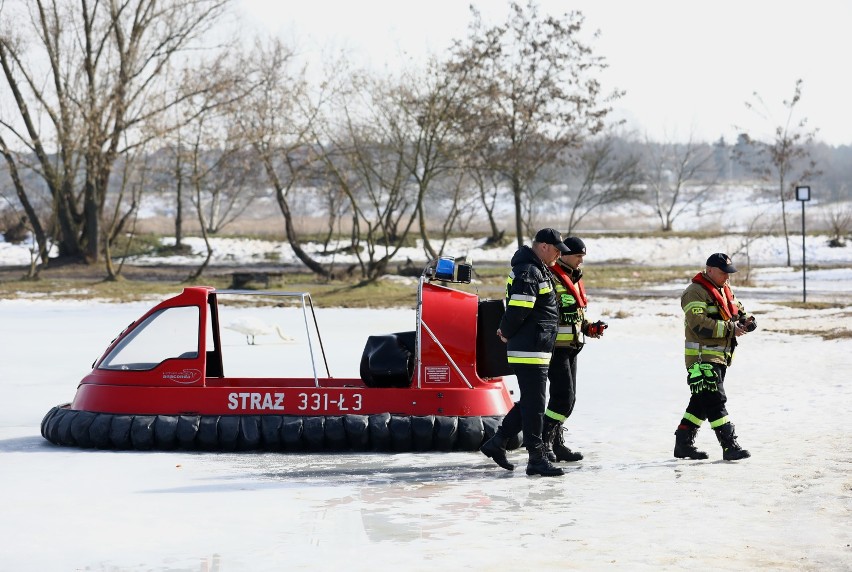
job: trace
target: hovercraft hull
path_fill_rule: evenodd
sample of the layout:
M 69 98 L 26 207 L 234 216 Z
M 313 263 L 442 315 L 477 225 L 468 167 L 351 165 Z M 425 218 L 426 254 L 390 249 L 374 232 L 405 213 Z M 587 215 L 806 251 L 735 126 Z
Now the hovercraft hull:
M 415 331 L 367 337 L 358 378 L 331 377 L 309 294 L 288 292 L 218 291 L 208 287 L 188 287 L 180 294 L 160 303 L 118 335 L 80 383 L 72 403 L 51 408 L 41 423 L 43 437 L 56 445 L 108 449 L 159 449 L 319 451 L 474 451 L 493 434 L 513 403 L 501 376 L 508 373 L 504 346 L 495 335 L 503 310 L 502 301 L 480 301 L 477 296 L 444 285 L 464 275 L 469 282 L 470 269 L 447 263 L 425 271 L 419 283 Z M 273 307 L 283 307 L 281 296 L 300 298 L 306 332 L 301 345 L 291 346 L 309 358 L 312 377 L 268 377 L 233 374 L 234 364 L 257 363 L 279 369 L 281 362 L 262 359 L 264 347 L 256 343 L 257 324 L 237 330 L 246 334 L 246 344 L 241 347 L 224 338 L 220 324 L 233 329 L 219 314 L 232 306 L 218 302 L 221 295 L 264 296 Z M 287 339 L 278 323 L 265 329 Z M 266 344 L 280 360 L 285 348 Z M 284 363 L 295 376 L 294 361 Z M 427 282 L 437 276 L 441 285 Z M 328 375 L 319 376 L 322 363 Z
M 449 451 L 476 451 L 483 441 L 493 436 L 503 416 L 479 416 L 405 415 L 385 413 L 365 415 L 354 414 L 336 415 L 181 415 L 119 414 L 74 410 L 68 404 L 52 408 L 42 422 L 42 434 L 45 439 L 58 445 L 88 448 L 126 450 L 274 451 L 294 452 L 345 451 L 364 452 Z

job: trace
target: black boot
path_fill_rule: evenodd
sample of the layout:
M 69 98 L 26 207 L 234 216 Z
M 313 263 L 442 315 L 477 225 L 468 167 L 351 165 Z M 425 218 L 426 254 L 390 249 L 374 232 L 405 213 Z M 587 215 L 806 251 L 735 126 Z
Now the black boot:
M 502 435 L 499 428 L 494 436 L 488 440 L 480 447 L 480 451 L 488 457 L 493 459 L 500 467 L 510 471 L 514 470 L 514 465 L 508 461 L 506 455 L 507 453 L 506 446 L 508 442 L 508 438 Z
M 556 438 L 557 432 L 561 432 L 561 423 L 549 417 L 545 416 L 542 434 L 542 438 L 544 449 L 544 455 L 551 463 L 557 461 L 557 457 L 553 450 L 553 443 Z
M 695 447 L 694 442 L 695 437 L 699 428 L 689 426 L 684 424 L 680 424 L 675 432 L 676 442 L 674 449 L 674 457 L 678 458 L 701 459 L 708 459 L 707 453 L 699 450 Z
M 557 461 L 570 462 L 575 462 L 583 459 L 582 453 L 573 451 L 564 444 L 564 434 L 562 424 L 560 423 L 557 430 L 555 439 L 553 443 L 552 449 Z
M 736 441 L 737 437 L 735 433 L 735 428 L 733 424 L 728 422 L 715 429 L 716 434 L 723 451 L 723 460 L 737 460 L 750 457 L 749 451 L 742 449 Z
M 560 476 L 564 475 L 564 471 L 560 468 L 553 465 L 547 458 L 545 454 L 543 445 L 539 445 L 528 449 L 529 459 L 526 471 L 526 475 L 556 476 Z

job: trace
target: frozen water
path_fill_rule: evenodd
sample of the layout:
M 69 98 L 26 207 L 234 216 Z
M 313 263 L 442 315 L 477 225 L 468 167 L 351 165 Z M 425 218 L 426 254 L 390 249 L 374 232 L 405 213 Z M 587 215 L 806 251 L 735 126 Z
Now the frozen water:
M 520 467 L 507 473 L 478 453 L 424 454 L 314 454 L 91 451 L 52 446 L 39 435 L 40 418 L 54 405 L 72 399 L 76 384 L 115 335 L 150 306 L 143 303 L 114 305 L 94 302 L 0 301 L 3 403 L 0 421 L 0 571 L 93 570 L 128 571 L 459 569 L 579 569 L 669 570 L 692 569 L 849 570 L 852 566 L 852 421 L 852 388 L 843 375 L 852 347 L 849 337 L 829 341 L 792 331 L 813 319 L 848 331 L 849 310 L 792 311 L 771 301 L 743 302 L 758 315 L 760 329 L 743 340 L 727 380 L 730 415 L 752 459 L 725 463 L 710 429 L 700 430 L 697 444 L 711 455 L 707 462 L 672 459 L 673 432 L 688 399 L 682 360 L 682 321 L 676 299 L 642 300 L 594 297 L 589 312 L 610 322 L 605 338 L 591 341 L 580 356 L 577 408 L 568 423 L 567 442 L 585 454 L 583 462 L 566 464 L 567 476 L 550 479 L 525 477 L 523 451 L 509 454 Z M 317 310 L 333 374 L 357 377 L 358 359 L 366 335 L 413 328 L 414 310 Z M 249 345 L 234 331 L 234 347 Z

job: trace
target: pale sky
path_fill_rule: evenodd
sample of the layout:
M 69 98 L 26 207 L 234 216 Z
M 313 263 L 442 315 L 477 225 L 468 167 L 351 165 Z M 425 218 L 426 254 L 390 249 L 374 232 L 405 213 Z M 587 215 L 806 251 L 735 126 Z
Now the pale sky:
M 616 111 L 640 135 L 659 141 L 694 139 L 712 141 L 723 135 L 730 144 L 741 126 L 757 137 L 770 137 L 775 127 L 786 122 L 787 112 L 781 103 L 793 96 L 796 79 L 803 79 L 803 95 L 793 119 L 807 118 L 810 128 L 819 128 L 817 139 L 833 145 L 852 145 L 852 82 L 845 75 L 845 57 L 852 52 L 852 2 L 829 0 L 794 1 L 786 0 L 719 0 L 712 2 L 671 0 L 539 0 L 542 12 L 558 15 L 573 9 L 586 15 L 585 32 L 600 31 L 600 37 L 591 41 L 597 55 L 604 56 L 611 67 L 600 77 L 605 87 L 626 90 L 627 94 L 615 104 Z M 470 18 L 468 6 L 474 3 L 489 23 L 503 23 L 509 3 L 499 0 L 432 0 L 423 3 L 400 0 L 276 0 L 239 0 L 237 10 L 245 15 L 247 25 L 297 41 L 300 48 L 318 55 L 324 50 L 347 49 L 356 60 L 369 61 L 372 66 L 395 68 L 406 55 L 416 59 L 445 50 L 453 38 L 463 37 Z M 745 101 L 753 101 L 752 92 L 758 92 L 767 106 L 765 119 L 746 109 Z

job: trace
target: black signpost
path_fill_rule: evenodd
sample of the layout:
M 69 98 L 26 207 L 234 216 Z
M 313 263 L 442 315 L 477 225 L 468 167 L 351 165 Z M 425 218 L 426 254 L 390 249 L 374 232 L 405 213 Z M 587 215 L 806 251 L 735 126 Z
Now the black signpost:
M 800 201 L 802 206 L 802 267 L 803 289 L 803 303 L 806 303 L 806 266 L 805 243 L 805 202 L 810 201 L 810 186 L 796 186 L 796 200 Z

